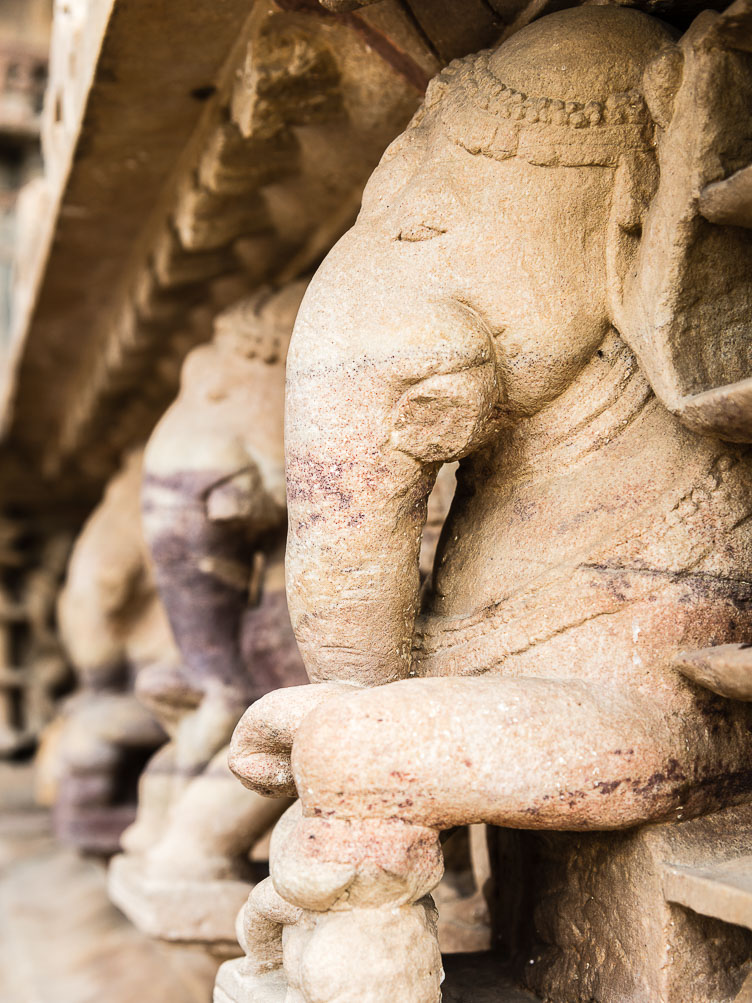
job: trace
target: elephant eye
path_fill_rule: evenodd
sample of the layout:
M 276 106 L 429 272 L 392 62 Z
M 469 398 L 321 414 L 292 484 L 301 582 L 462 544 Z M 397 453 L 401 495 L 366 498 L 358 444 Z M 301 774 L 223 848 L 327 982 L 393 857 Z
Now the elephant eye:
M 385 151 L 378 166 L 371 176 L 363 192 L 361 207 L 361 215 L 387 208 L 399 195 L 411 180 L 427 152 L 426 131 L 421 127 L 412 127 L 396 138 Z

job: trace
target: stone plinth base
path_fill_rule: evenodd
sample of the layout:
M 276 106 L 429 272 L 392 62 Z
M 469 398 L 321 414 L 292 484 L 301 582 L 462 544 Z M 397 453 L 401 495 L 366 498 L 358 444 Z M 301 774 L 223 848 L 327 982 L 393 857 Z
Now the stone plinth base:
M 543 999 L 583 1003 L 732 1003 L 752 966 L 752 858 L 752 807 L 728 809 L 706 817 L 608 833 L 518 833 L 521 853 L 518 935 L 519 976 Z M 502 893 L 513 898 L 508 883 Z M 501 895 L 497 907 L 502 913 L 504 902 Z
M 217 956 L 231 958 L 241 953 L 235 934 L 235 921 L 237 914 L 246 901 L 252 886 L 244 881 L 227 880 L 199 881 L 158 879 L 146 874 L 142 858 L 119 855 L 112 860 L 109 871 L 108 886 L 111 899 L 123 911 L 139 930 L 153 937 L 171 942 L 202 943 Z
M 213 1003 L 284 1003 L 286 992 L 286 982 L 281 972 L 271 972 L 261 976 L 243 975 L 247 959 L 238 959 L 226 962 L 220 967 L 214 989 Z
M 505 969 L 491 953 L 446 955 L 443 960 L 446 976 L 442 989 L 442 1003 L 534 1003 L 536 997 L 515 985 Z M 286 991 L 285 980 L 280 972 L 274 972 L 261 976 L 244 975 L 245 958 L 227 962 L 219 969 L 214 992 L 214 1003 L 284 1003 Z M 407 1003 L 407 1001 L 394 1001 L 394 1003 Z

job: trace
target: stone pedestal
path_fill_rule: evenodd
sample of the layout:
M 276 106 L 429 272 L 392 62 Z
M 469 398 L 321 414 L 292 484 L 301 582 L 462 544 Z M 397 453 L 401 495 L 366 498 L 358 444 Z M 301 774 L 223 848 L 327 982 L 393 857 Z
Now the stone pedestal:
M 519 833 L 518 943 L 519 975 L 541 998 L 559 1003 L 724 1003 L 736 999 L 752 964 L 752 807 L 726 810 L 704 818 L 649 826 L 622 832 L 576 834 L 566 833 Z
M 281 971 L 272 971 L 260 976 L 246 974 L 244 970 L 245 959 L 237 959 L 223 963 L 218 973 L 214 991 L 213 1003 L 285 1003 L 287 984 Z
M 235 958 L 240 952 L 234 929 L 236 915 L 247 899 L 252 885 L 241 880 L 190 880 L 160 879 L 149 874 L 143 858 L 119 855 L 111 862 L 108 879 L 108 888 L 111 899 L 144 934 L 166 941 L 203 944 L 214 957 Z

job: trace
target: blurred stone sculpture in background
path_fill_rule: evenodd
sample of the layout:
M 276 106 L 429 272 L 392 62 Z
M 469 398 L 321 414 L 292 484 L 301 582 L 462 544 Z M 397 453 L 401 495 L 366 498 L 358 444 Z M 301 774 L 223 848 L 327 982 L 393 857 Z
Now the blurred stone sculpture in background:
M 751 799 L 752 716 L 748 704 L 722 701 L 676 671 L 677 651 L 751 639 L 752 461 L 743 443 L 752 440 L 750 306 L 752 299 L 752 239 L 731 211 L 721 214 L 709 196 L 751 163 L 752 56 L 733 47 L 722 17 L 706 11 L 680 40 L 663 22 L 629 9 L 597 6 L 550 14 L 496 48 L 453 63 L 430 85 L 424 106 L 387 152 L 366 189 L 359 221 L 331 252 L 309 287 L 297 322 L 288 364 L 286 447 L 289 518 L 287 585 L 292 622 L 312 685 L 271 694 L 248 709 L 234 736 L 231 767 L 253 792 L 301 797 L 274 829 L 270 880 L 253 889 L 240 926 L 246 957 L 221 969 L 214 998 L 220 1002 L 439 1001 L 442 971 L 431 892 L 442 876 L 439 831 L 478 822 L 515 830 L 523 852 L 497 909 L 521 908 L 514 947 L 529 985 L 547 999 L 731 1000 L 744 978 L 751 938 L 719 930 L 692 941 L 689 919 L 669 912 L 657 863 L 669 846 L 693 865 L 722 838 L 752 850 Z M 460 460 L 457 492 L 440 541 L 431 589 L 419 598 L 418 557 L 428 495 L 441 464 Z M 513 887 L 518 875 L 527 881 L 523 906 Z
M 140 517 L 140 497 L 144 450 L 136 450 L 127 457 L 120 472 L 112 479 L 101 502 L 84 527 L 74 547 L 58 605 L 58 620 L 61 636 L 78 678 L 78 690 L 65 701 L 56 720 L 47 728 L 37 760 L 37 788 L 41 802 L 53 805 L 56 834 L 85 850 L 108 854 L 117 851 L 121 832 L 135 817 L 138 774 L 166 736 L 151 712 L 135 697 L 134 686 L 138 673 L 153 662 L 169 662 L 178 656 L 167 619 L 156 589 Z
M 297 283 L 275 293 L 265 292 L 235 305 L 217 318 L 213 342 L 193 350 L 184 363 L 180 394 L 156 428 L 146 449 L 143 500 L 144 526 L 155 564 L 157 582 L 181 655 L 180 664 L 155 666 L 139 675 L 138 693 L 169 731 L 170 741 L 153 759 L 142 778 L 137 822 L 123 837 L 124 854 L 113 861 L 110 874 L 110 895 L 142 930 L 166 940 L 203 943 L 220 956 L 239 952 L 234 933 L 235 917 L 255 877 L 248 854 L 282 813 L 286 803 L 246 797 L 227 767 L 227 747 L 235 724 L 247 706 L 270 690 L 304 681 L 305 675 L 290 623 L 285 600 L 283 558 L 286 524 L 283 431 L 284 372 L 288 343 L 305 284 Z

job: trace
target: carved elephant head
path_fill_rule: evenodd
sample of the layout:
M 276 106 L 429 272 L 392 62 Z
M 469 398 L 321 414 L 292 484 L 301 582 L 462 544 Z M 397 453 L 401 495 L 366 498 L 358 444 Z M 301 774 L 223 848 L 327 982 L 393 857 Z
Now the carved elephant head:
M 746 231 L 712 225 L 700 216 L 699 197 L 705 186 L 745 163 L 752 78 L 749 58 L 721 47 L 711 39 L 714 14 L 705 14 L 679 43 L 672 28 L 636 11 L 606 6 L 564 11 L 535 22 L 498 48 L 453 63 L 430 85 L 425 103 L 404 134 L 389 147 L 366 189 L 359 219 L 326 258 L 304 297 L 289 355 L 286 430 L 289 526 L 286 581 L 294 627 L 311 679 L 343 678 L 366 685 L 409 675 L 418 590 L 417 556 L 430 488 L 441 463 L 475 457 L 558 399 L 598 357 L 615 358 L 613 344 L 627 345 L 665 408 L 699 429 L 743 439 L 749 433 L 724 427 L 717 414 L 690 414 L 699 395 L 742 380 L 752 371 L 747 327 L 752 291 L 752 244 Z M 460 477 L 460 507 L 475 487 Z

